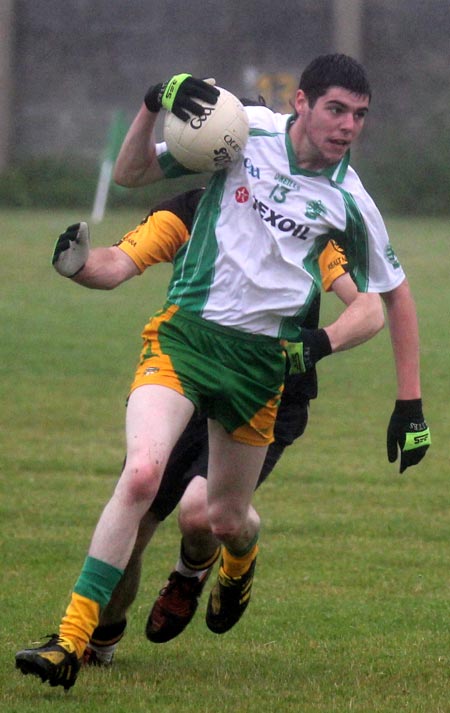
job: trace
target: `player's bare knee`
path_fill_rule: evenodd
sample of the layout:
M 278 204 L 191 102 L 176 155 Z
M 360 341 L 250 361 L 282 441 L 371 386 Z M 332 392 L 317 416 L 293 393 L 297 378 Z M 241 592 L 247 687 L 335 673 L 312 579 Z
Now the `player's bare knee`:
M 125 467 L 120 480 L 121 488 L 125 497 L 131 502 L 140 502 L 144 501 L 150 504 L 156 495 L 158 489 L 161 476 L 160 467 L 145 461 L 132 460 L 128 460 Z
M 210 528 L 209 525 L 208 512 L 206 500 L 196 501 L 192 500 L 185 503 L 180 503 L 179 516 L 179 526 L 182 532 L 188 536 L 191 534 L 195 534 L 201 532 L 209 532 Z
M 186 535 L 208 532 L 210 531 L 209 525 L 208 514 L 206 490 L 206 479 L 201 477 L 197 476 L 189 485 L 180 502 L 178 520 L 181 531 Z
M 181 512 L 179 514 L 179 526 L 182 533 L 187 536 L 210 532 L 209 520 L 208 519 L 206 506 L 204 508 L 193 511 Z
M 208 518 L 213 536 L 220 540 L 224 540 L 235 538 L 241 534 L 246 521 L 246 513 L 237 511 L 218 505 L 213 504 L 208 509 Z

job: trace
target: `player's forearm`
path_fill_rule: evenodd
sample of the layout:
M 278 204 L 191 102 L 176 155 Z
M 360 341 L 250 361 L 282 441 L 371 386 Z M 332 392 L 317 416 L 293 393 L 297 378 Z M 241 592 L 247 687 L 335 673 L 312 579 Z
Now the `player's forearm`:
M 384 325 L 384 318 L 382 304 L 379 295 L 372 293 L 358 293 L 356 297 L 342 313 L 334 323 L 326 327 L 325 330 L 329 338 L 331 346 L 333 352 L 342 351 L 356 346 L 363 343 L 373 337 L 381 330 Z
M 115 165 L 113 177 L 117 184 L 127 187 L 137 187 L 147 185 L 162 178 L 163 176 L 156 157 L 154 129 L 158 114 L 149 111 L 143 104 L 128 131 L 121 148 Z
M 419 335 L 416 307 L 406 279 L 398 288 L 383 295 L 386 306 L 392 346 L 395 362 L 397 381 L 397 399 L 401 400 L 416 399 L 421 397 L 420 376 Z
M 81 285 L 92 289 L 109 290 L 113 289 L 125 281 L 139 273 L 138 268 L 132 263 L 131 259 L 121 253 L 117 247 L 99 247 L 90 251 L 88 258 L 84 266 L 71 280 Z

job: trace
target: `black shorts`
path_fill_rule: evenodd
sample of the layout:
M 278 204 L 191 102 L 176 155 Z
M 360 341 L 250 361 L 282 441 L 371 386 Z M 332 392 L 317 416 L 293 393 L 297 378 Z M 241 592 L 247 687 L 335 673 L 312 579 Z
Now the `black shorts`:
M 161 522 L 175 509 L 189 484 L 196 475 L 206 478 L 208 461 L 208 437 L 207 418 L 194 414 L 173 450 L 165 470 L 159 490 L 150 510 Z M 285 447 L 293 443 L 295 439 L 302 435 L 307 425 L 309 398 L 297 396 L 295 401 L 282 398 L 278 412 L 274 431 L 275 441 L 269 446 L 257 485 L 257 488 L 269 476 L 284 451 Z

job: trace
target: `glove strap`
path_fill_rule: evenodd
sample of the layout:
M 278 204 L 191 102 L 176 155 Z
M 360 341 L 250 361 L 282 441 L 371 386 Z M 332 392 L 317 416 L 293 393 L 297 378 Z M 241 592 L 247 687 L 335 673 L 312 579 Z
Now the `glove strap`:
M 405 443 L 402 449 L 404 451 L 414 450 L 416 448 L 431 445 L 431 437 L 430 430 L 428 427 L 424 430 L 419 432 L 408 432 L 406 435 Z
M 301 374 L 305 373 L 306 369 L 304 361 L 303 347 L 303 343 L 284 342 L 283 345 L 289 360 L 289 375 Z
M 162 107 L 170 112 L 181 84 L 189 77 L 193 75 L 186 73 L 180 73 L 182 74 L 175 75 L 168 81 L 163 93 L 161 100 Z

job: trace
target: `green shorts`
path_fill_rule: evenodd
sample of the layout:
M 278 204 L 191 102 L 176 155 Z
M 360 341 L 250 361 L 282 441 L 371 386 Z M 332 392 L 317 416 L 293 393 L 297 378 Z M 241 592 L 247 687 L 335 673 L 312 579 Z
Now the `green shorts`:
M 253 445 L 267 445 L 273 441 L 273 429 L 283 386 L 285 367 L 285 355 L 279 340 L 265 335 L 255 335 L 224 327 L 180 309 L 174 305 L 166 305 L 147 324 L 142 335 L 145 340 L 131 390 L 145 384 L 164 385 L 177 391 L 192 401 L 199 412 L 219 421 L 224 428 L 237 441 Z

